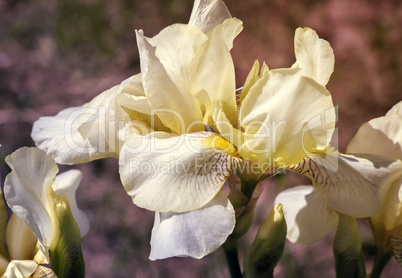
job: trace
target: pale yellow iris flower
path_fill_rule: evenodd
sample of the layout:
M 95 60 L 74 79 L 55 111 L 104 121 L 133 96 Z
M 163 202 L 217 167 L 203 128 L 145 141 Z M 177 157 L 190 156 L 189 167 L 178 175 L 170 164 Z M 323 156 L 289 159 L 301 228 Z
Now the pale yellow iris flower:
M 49 250 L 54 250 L 61 233 L 59 223 L 57 210 L 63 210 L 63 206 L 70 210 L 79 227 L 82 236 L 86 234 L 89 228 L 88 220 L 82 211 L 78 209 L 75 198 L 75 192 L 82 178 L 81 172 L 77 170 L 71 170 L 57 175 L 58 169 L 55 162 L 51 156 L 36 148 L 23 147 L 6 157 L 6 162 L 13 171 L 6 176 L 4 187 L 4 197 L 13 214 L 7 224 L 7 216 L 5 212 L 5 203 L 1 207 L 2 214 L 1 227 L 2 236 L 6 230 L 6 241 L 8 252 L 3 246 L 0 250 L 0 271 L 4 277 L 27 277 L 36 271 L 45 271 L 43 267 L 38 265 L 49 263 Z
M 284 213 L 288 227 L 287 238 L 293 242 L 309 244 L 321 238 L 338 226 L 338 212 L 354 217 L 371 217 L 377 239 L 383 245 L 392 249 L 392 238 L 396 249 L 400 249 L 400 228 L 402 223 L 400 214 L 402 170 L 401 151 L 402 142 L 401 101 L 389 111 L 386 116 L 374 119 L 363 125 L 347 147 L 347 154 L 338 154 L 338 158 L 333 160 L 327 155 L 326 160 L 319 156 L 314 156 L 306 159 L 301 163 L 290 168 L 305 175 L 312 179 L 314 186 L 298 186 L 281 192 L 274 201 L 283 203 Z M 400 258 L 401 253 L 397 251 L 395 256 Z
M 335 112 L 330 94 L 325 87 L 333 71 L 334 61 L 333 52 L 328 42 L 319 38 L 313 30 L 306 28 L 296 30 L 295 41 L 296 62 L 291 68 L 270 70 L 265 64 L 259 70 L 259 62 L 255 63 L 237 100 L 234 67 L 230 53 L 234 39 L 242 29 L 242 21 L 231 17 L 224 3 L 219 0 L 196 0 L 188 24 L 174 24 L 165 28 L 153 38 L 145 37 L 142 31 L 136 31 L 141 65 L 141 73 L 127 79 L 123 83 L 104 92 L 82 107 L 63 110 L 57 116 L 40 118 L 34 125 L 32 136 L 37 146 L 53 156 L 58 163 L 75 164 L 109 156 L 119 157 L 121 181 L 136 205 L 156 212 L 155 223 L 151 240 L 151 260 L 174 256 L 189 256 L 200 258 L 218 248 L 233 230 L 235 223 L 234 209 L 221 188 L 230 174 L 235 173 L 245 180 L 255 183 L 275 174 L 282 169 L 295 165 L 307 157 L 325 156 L 335 127 Z

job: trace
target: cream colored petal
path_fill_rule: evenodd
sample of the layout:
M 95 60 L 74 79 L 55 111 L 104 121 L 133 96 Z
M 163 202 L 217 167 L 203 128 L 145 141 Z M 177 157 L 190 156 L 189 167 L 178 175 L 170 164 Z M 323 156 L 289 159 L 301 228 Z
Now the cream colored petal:
M 367 153 L 387 156 L 402 160 L 402 114 L 400 117 L 390 116 L 375 118 L 364 124 L 360 128 L 349 144 L 346 151 L 348 153 Z
M 226 19 L 231 17 L 231 16 L 226 6 L 223 1 L 219 0 L 195 0 L 189 22 L 188 24 L 196 27 L 204 33 L 209 34 L 216 26 L 220 24 Z
M 234 149 L 232 145 L 214 133 L 199 132 L 177 136 L 165 133 L 152 133 L 144 137 L 132 136 L 123 147 L 119 162 L 120 166 L 120 177 L 127 192 L 133 199 L 134 204 L 152 211 L 167 212 L 185 212 L 201 208 L 213 198 L 221 188 L 227 178 L 234 168 L 239 159 L 229 155 L 222 149 L 214 146 L 220 142 L 226 147 Z
M 373 226 L 381 230 L 385 228 L 386 231 L 391 231 L 395 227 L 402 224 L 402 215 L 400 210 L 402 209 L 402 202 L 398 196 L 402 189 L 402 177 L 393 183 L 386 192 L 384 196 L 384 200 L 380 212 L 372 216 L 371 219 Z
M 123 133 L 126 132 L 127 125 L 131 120 L 130 116 L 126 110 L 117 101 L 117 97 L 124 93 L 131 92 L 134 94 L 140 94 L 139 89 L 138 80 L 141 77 L 133 76 L 121 82 L 121 84 L 114 87 L 101 93 L 84 106 L 80 119 L 81 125 L 77 128 L 84 140 L 89 142 L 95 148 L 98 153 L 99 158 L 107 156 L 117 156 L 125 140 Z
M 402 101 L 400 101 L 392 107 L 387 113 L 385 116 L 388 117 L 395 117 L 401 119 L 402 117 Z
M 51 156 L 36 148 L 31 148 L 23 147 L 6 157 L 6 162 L 13 171 L 7 175 L 4 185 L 4 195 L 7 203 L 11 210 L 27 224 L 38 239 L 43 253 L 46 254 L 51 242 L 52 236 L 52 223 L 49 214 L 50 206 L 47 199 L 46 188 L 52 184 L 56 176 L 58 169 L 55 162 Z
M 37 267 L 38 266 L 36 262 L 32 260 L 14 260 L 9 263 L 9 264 L 6 271 L 3 275 L 2 278 L 23 278 L 30 277 L 30 275 L 34 273 Z
M 83 107 L 71 107 L 63 110 L 56 115 L 51 117 L 42 117 L 34 123 L 31 136 L 37 147 L 43 150 L 47 153 L 53 156 L 57 163 L 62 164 L 73 164 L 82 163 L 97 159 L 116 155 L 107 148 L 103 138 L 95 145 L 92 142 L 83 138 L 78 130 L 81 124 L 81 118 Z
M 7 246 L 11 260 L 31 260 L 34 258 L 35 248 L 37 243 L 37 239 L 36 237 L 24 221 L 15 214 L 13 213 L 10 218 L 8 222 L 6 233 L 6 238 Z
M 333 50 L 328 42 L 319 38 L 315 31 L 309 28 L 299 28 L 296 30 L 294 43 L 296 59 L 296 63 L 291 67 L 297 67 L 302 69 L 303 75 L 309 77 L 324 86 L 328 83 L 330 77 L 334 69 L 334 64 L 335 60 Z
M 330 205 L 336 210 L 344 214 L 355 217 L 369 217 L 379 212 L 382 204 L 382 198 L 392 184 L 400 178 L 402 174 L 402 161 L 374 155 L 346 155 L 329 152 L 326 153 L 322 152 L 313 154 L 306 158 L 299 164 L 289 167 L 289 169 L 300 173 L 310 178 L 317 191 L 324 195 Z
M 329 145 L 335 124 L 335 112 L 330 94 L 325 88 L 309 78 L 302 76 L 302 71 L 295 69 L 282 69 L 270 71 L 258 80 L 244 99 L 240 111 L 240 122 L 244 131 L 245 141 L 239 148 L 239 153 L 245 158 L 262 163 L 268 163 L 279 166 L 291 165 L 299 162 L 315 149 L 324 149 Z
M 222 109 L 229 119 L 231 124 L 236 125 L 238 120 L 235 93 L 236 89 L 235 84 L 235 75 L 234 66 L 230 51 L 233 45 L 233 41 L 242 29 L 242 22 L 234 18 L 224 20 L 224 23 L 216 27 L 213 31 L 211 36 L 202 52 L 198 56 L 197 68 L 194 74 L 195 77 L 192 86 L 192 92 L 204 107 L 205 113 L 204 120 L 209 126 L 214 126 L 213 112 L 217 109 Z
M 330 207 L 324 196 L 315 190 L 313 186 L 298 186 L 280 192 L 273 203 L 281 203 L 283 206 L 283 211 L 286 221 L 288 231 L 287 235 L 287 239 L 295 243 L 310 244 L 322 238 L 334 229 L 338 223 L 338 213 Z
M 226 196 L 223 191 L 219 191 L 217 195 L 208 203 L 200 209 L 184 213 L 162 213 L 156 212 L 154 226 L 152 231 L 150 260 L 155 260 L 178 256 L 180 257 L 187 256 L 193 257 L 199 259 L 212 252 L 222 245 L 233 231 L 235 223 L 235 213 L 233 207 Z
M 88 219 L 82 210 L 79 209 L 77 204 L 76 197 L 76 191 L 82 179 L 82 175 L 81 171 L 74 169 L 67 171 L 57 175 L 52 187 L 56 194 L 59 195 L 64 193 L 68 200 L 73 216 L 79 227 L 82 238 L 88 232 L 89 228 L 89 223 Z
M 137 41 L 140 57 L 143 84 L 146 96 L 150 104 L 165 126 L 179 134 L 203 129 L 202 119 L 203 119 L 201 108 L 197 100 L 192 96 L 190 91 L 195 67 L 194 62 L 198 48 L 206 41 L 207 37 L 200 31 L 194 27 L 177 24 L 168 27 L 161 31 L 162 32 L 152 39 L 145 38 L 142 31 L 137 31 Z
M 268 73 L 269 69 L 265 62 L 264 62 L 260 72 L 259 60 L 256 60 L 253 65 L 247 77 L 243 87 L 240 94 L 238 101 L 238 106 L 241 106 L 242 102 L 249 91 L 254 84 L 263 76 Z

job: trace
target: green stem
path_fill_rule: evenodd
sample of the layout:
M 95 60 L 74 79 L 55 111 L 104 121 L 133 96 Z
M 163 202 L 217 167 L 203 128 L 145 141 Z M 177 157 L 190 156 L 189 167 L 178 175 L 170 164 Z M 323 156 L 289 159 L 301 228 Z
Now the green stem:
M 246 181 L 242 180 L 241 183 L 241 190 L 244 195 L 250 200 L 256 187 L 258 183 L 259 182 L 251 181 Z
M 237 240 L 229 236 L 225 243 L 222 246 L 224 250 L 231 278 L 242 278 L 241 268 L 240 267 L 238 254 L 237 245 Z
M 388 254 L 384 254 L 384 252 L 379 248 L 377 252 L 372 271 L 369 277 L 372 278 L 378 278 L 382 275 L 381 274 L 389 260 L 392 256 L 392 254 L 386 253 Z

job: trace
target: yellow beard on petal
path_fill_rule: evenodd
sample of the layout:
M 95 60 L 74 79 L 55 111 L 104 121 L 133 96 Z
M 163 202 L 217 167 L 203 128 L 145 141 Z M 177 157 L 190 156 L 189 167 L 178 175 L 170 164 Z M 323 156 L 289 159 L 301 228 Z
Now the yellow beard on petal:
M 214 148 L 220 150 L 221 150 L 225 153 L 231 156 L 240 158 L 240 156 L 238 152 L 237 153 L 237 148 L 231 143 L 227 140 L 219 136 L 213 136 L 211 137 L 203 138 L 201 142 L 207 148 Z

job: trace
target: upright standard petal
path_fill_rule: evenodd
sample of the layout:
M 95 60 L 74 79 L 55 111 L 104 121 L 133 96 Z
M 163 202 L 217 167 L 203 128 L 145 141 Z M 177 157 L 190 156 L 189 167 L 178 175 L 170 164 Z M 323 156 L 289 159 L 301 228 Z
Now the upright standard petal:
M 94 141 L 85 140 L 78 130 L 81 124 L 81 118 L 84 107 L 71 107 L 63 110 L 56 115 L 51 117 L 42 117 L 34 123 L 31 136 L 38 148 L 53 156 L 56 162 L 60 164 L 74 164 L 87 162 L 96 159 L 112 156 L 116 156 L 116 154 L 107 147 L 104 141 L 98 139 L 99 145 L 93 145 Z
M 281 69 L 279 70 L 272 70 L 258 80 L 250 90 L 244 99 L 240 108 L 240 122 L 243 129 L 245 139 L 239 147 L 239 153 L 244 157 L 262 163 L 268 163 L 275 166 L 282 167 L 297 163 L 316 149 L 324 149 L 329 145 L 335 124 L 335 112 L 330 93 L 323 87 L 308 77 L 304 77 L 300 69 Z
M 72 214 L 79 227 L 82 238 L 88 232 L 89 228 L 89 223 L 88 219 L 84 213 L 84 212 L 79 209 L 76 200 L 76 191 L 82 179 L 82 175 L 81 171 L 74 169 L 67 171 L 57 175 L 52 187 L 56 194 L 59 195 L 64 193 L 69 203 Z
M 15 214 L 27 224 L 38 239 L 42 252 L 46 255 L 51 242 L 52 236 L 52 223 L 48 211 L 50 207 L 47 201 L 47 195 L 46 188 L 52 184 L 58 171 L 57 165 L 51 156 L 38 149 L 25 147 L 18 150 L 6 157 L 6 162 L 13 171 L 7 175 L 4 185 L 4 195 L 8 205 Z
M 301 68 L 304 76 L 309 77 L 324 86 L 327 84 L 334 69 L 335 60 L 333 50 L 328 42 L 319 38 L 315 31 L 309 28 L 297 28 L 295 35 L 294 44 L 296 59 L 296 63 L 291 67 Z
M 152 211 L 167 212 L 184 212 L 201 208 L 215 197 L 240 159 L 235 156 L 237 152 L 232 144 L 214 133 L 206 132 L 198 132 L 179 136 L 166 133 L 152 133 L 144 137 L 133 136 L 128 139 L 121 152 L 119 163 L 121 180 L 127 192 L 133 199 L 134 204 Z
M 230 13 L 227 8 L 223 1 L 219 0 L 195 0 L 189 22 L 188 24 L 196 27 L 204 33 L 209 34 L 216 26 L 220 24 L 226 19 L 231 17 Z
M 198 131 L 203 129 L 201 106 L 190 92 L 194 69 L 197 50 L 206 42 L 207 36 L 195 27 L 177 24 L 164 28 L 155 38 L 151 39 L 144 37 L 142 31 L 137 31 L 137 42 L 140 56 L 142 77 L 145 93 L 150 104 L 165 126 L 169 128 L 174 132 L 178 134 L 194 131 Z
M 322 238 L 336 227 L 338 222 L 338 213 L 330 207 L 324 196 L 315 190 L 313 186 L 299 186 L 282 191 L 277 196 L 274 203 L 281 203 L 283 206 L 283 212 L 286 220 L 287 228 L 287 239 L 295 243 L 310 244 Z
M 154 226 L 152 231 L 150 260 L 154 260 L 177 256 L 189 256 L 199 259 L 212 252 L 222 245 L 233 231 L 235 224 L 235 213 L 233 207 L 226 196 L 223 191 L 219 191 L 217 195 L 208 203 L 203 207 L 197 210 L 183 213 L 164 213 L 156 212 Z
M 213 31 L 204 49 L 198 56 L 197 69 L 196 69 L 194 81 L 192 85 L 192 92 L 203 106 L 205 110 L 204 115 L 204 122 L 214 127 L 216 120 L 212 117 L 216 109 L 222 109 L 227 116 L 232 125 L 237 126 L 238 117 L 236 100 L 235 95 L 235 73 L 234 66 L 230 51 L 233 46 L 233 41 L 242 29 L 242 22 L 235 18 L 224 20 L 223 24 L 217 26 Z
M 402 162 L 391 158 L 367 154 L 351 155 L 346 155 L 328 152 L 317 152 L 302 160 L 299 164 L 290 166 L 289 169 L 300 173 L 310 178 L 316 190 L 323 194 L 332 208 L 346 215 L 357 217 L 368 217 L 374 215 L 380 210 L 382 202 L 382 198 L 392 184 L 402 176 Z
M 388 112 L 386 116 L 373 119 L 361 126 L 358 131 L 349 144 L 346 151 L 348 153 L 366 153 L 382 155 L 402 160 L 402 114 L 398 115 L 398 106 L 394 106 L 394 112 Z

